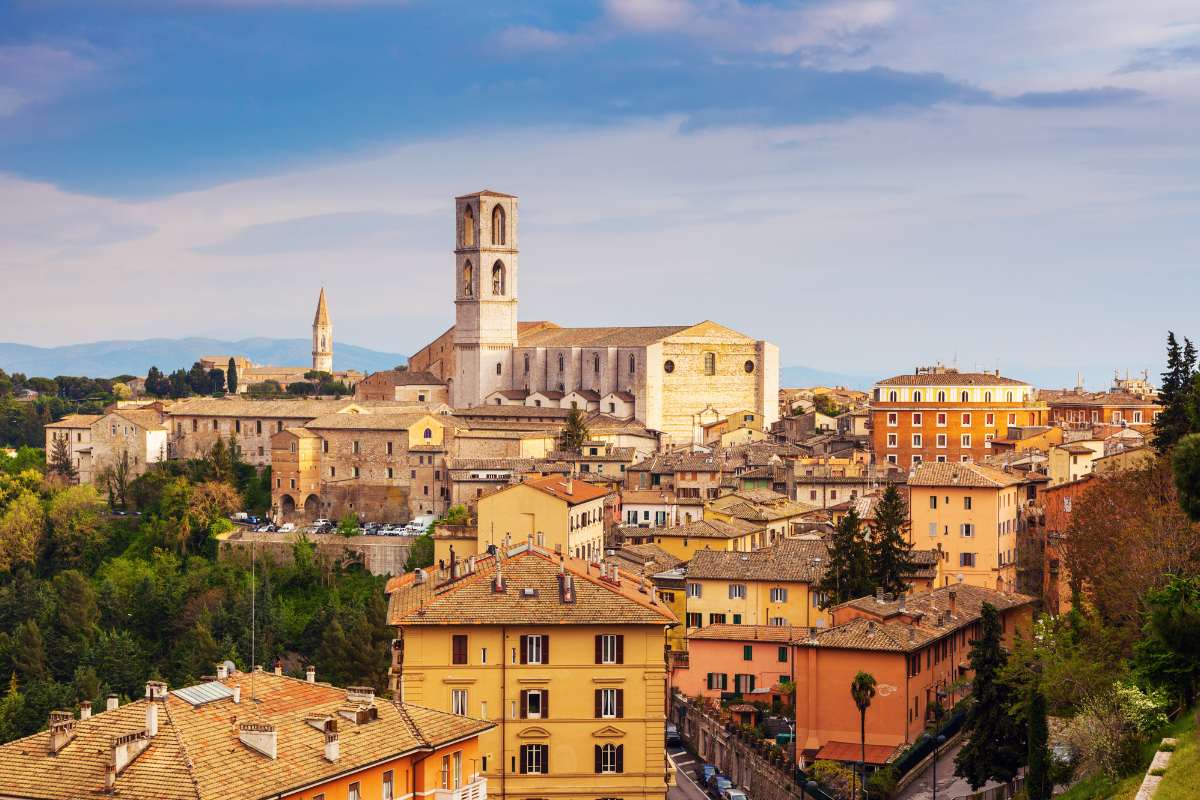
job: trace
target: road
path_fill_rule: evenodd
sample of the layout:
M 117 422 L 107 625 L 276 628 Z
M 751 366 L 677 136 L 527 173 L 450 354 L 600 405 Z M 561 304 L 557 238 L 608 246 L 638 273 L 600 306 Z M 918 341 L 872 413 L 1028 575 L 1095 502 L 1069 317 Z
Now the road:
M 697 772 L 703 763 L 682 747 L 668 748 L 668 755 L 676 769 L 676 785 L 669 788 L 667 796 L 668 800 L 712 800 L 698 784 Z
M 940 800 L 952 800 L 975 792 L 965 780 L 954 775 L 954 759 L 961 748 L 961 744 L 944 749 L 936 764 L 937 784 L 936 797 Z M 933 770 L 930 765 L 896 800 L 933 800 Z M 977 791 L 999 785 L 990 782 Z

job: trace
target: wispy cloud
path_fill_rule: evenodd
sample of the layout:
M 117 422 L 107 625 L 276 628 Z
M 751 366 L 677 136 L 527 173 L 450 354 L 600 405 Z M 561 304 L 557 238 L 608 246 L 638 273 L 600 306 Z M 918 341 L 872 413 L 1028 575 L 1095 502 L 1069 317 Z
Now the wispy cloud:
M 1109 86 L 1093 88 L 1024 93 L 1011 98 L 1011 104 L 1033 108 L 1077 109 L 1138 103 L 1145 101 L 1148 97 L 1146 93 L 1137 89 Z
M 513 25 L 502 29 L 497 37 L 500 44 L 505 50 L 524 51 L 555 50 L 581 40 L 580 35 L 563 32 L 527 25 Z
M 1139 51 L 1133 59 L 1116 72 L 1119 74 L 1130 74 L 1140 72 L 1151 72 L 1200 66 L 1200 44 L 1163 48 L 1150 48 Z
M 0 120 L 14 116 L 27 107 L 54 100 L 78 86 L 83 80 L 96 73 L 100 65 L 95 51 L 90 48 L 34 43 L 0 45 Z

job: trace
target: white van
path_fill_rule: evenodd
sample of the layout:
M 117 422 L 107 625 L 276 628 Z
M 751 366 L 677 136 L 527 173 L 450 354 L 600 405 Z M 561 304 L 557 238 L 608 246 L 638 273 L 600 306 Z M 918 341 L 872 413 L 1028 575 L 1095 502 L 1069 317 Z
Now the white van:
M 419 534 L 424 533 L 432 522 L 437 518 L 431 514 L 416 516 L 405 526 L 405 531 L 410 533 Z

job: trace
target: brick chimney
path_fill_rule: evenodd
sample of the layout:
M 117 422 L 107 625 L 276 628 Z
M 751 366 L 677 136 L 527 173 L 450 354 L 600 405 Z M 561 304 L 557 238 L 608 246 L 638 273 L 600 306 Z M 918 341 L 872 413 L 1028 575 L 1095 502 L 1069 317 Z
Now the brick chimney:
M 951 615 L 955 614 L 957 605 L 957 591 L 953 589 L 948 592 L 948 602 L 949 612 Z
M 277 658 L 274 663 L 274 675 L 279 676 L 283 676 L 282 661 Z
M 217 665 L 216 674 L 217 680 L 225 680 L 228 676 L 228 671 L 226 666 L 224 662 L 222 662 Z
M 146 732 L 150 738 L 156 737 L 158 730 L 158 703 L 166 701 L 167 684 L 159 681 L 151 681 L 146 684 L 146 697 L 148 701 L 146 707 Z

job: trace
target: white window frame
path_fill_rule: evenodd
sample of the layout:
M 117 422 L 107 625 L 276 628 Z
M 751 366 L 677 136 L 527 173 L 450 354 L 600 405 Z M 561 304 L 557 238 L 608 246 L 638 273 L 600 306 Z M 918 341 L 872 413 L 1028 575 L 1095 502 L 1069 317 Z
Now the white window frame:
M 461 716 L 467 716 L 469 707 L 468 690 L 466 689 L 455 688 L 451 690 L 451 713 Z
M 892 448 L 898 447 L 898 434 L 894 433 L 887 433 L 887 447 Z
M 544 716 L 544 699 L 543 690 L 527 690 L 526 695 L 526 718 L 531 719 L 542 719 Z M 535 700 L 537 706 L 536 710 L 533 708 Z
M 938 412 L 936 415 L 935 420 L 937 427 L 947 427 L 948 423 L 948 414 L 945 412 Z
M 923 447 L 923 435 L 920 433 L 914 433 L 911 435 L 912 439 L 912 447 Z
M 601 774 L 617 774 L 617 746 L 611 743 L 601 746 Z
M 600 700 L 601 718 L 611 719 L 617 717 L 618 689 L 612 688 L 602 688 L 600 691 Z
M 607 664 L 609 665 L 618 663 L 617 657 L 618 639 L 616 634 L 601 634 L 601 664 Z
M 960 523 L 960 535 L 965 538 L 973 538 L 975 532 L 974 523 Z
M 969 433 L 960 434 L 960 447 L 966 448 L 970 448 L 972 445 L 972 435 Z
M 526 636 L 526 664 L 543 664 L 543 646 L 544 636 L 535 634 Z
M 915 426 L 919 426 L 923 425 L 923 416 L 922 412 L 912 412 L 912 420 L 911 424 Z
M 995 413 L 985 413 L 985 427 L 995 427 Z
M 788 590 L 784 587 L 773 587 L 770 591 L 771 603 L 786 603 L 788 596 Z
M 890 427 L 894 427 L 898 426 L 898 412 L 888 412 L 887 417 L 887 425 Z
M 972 423 L 972 417 L 970 412 L 965 412 L 961 414 L 961 425 L 966 426 L 970 426 Z
M 695 582 L 689 582 L 686 587 L 686 594 L 688 598 L 702 598 L 702 584 Z
M 745 584 L 731 583 L 728 587 L 728 593 L 729 599 L 745 599 L 747 594 L 747 588 Z
M 948 444 L 948 438 L 947 434 L 943 433 L 938 433 L 935 438 L 936 447 L 943 449 L 947 448 Z

